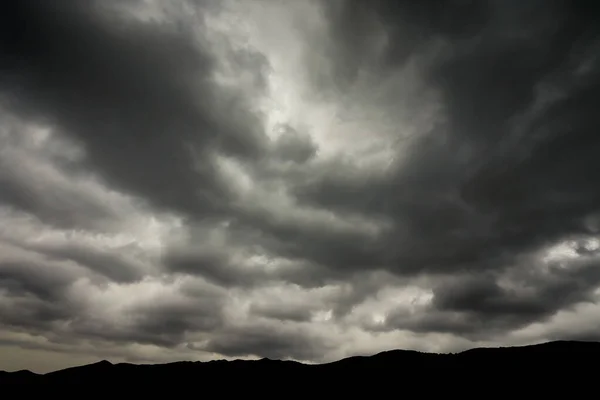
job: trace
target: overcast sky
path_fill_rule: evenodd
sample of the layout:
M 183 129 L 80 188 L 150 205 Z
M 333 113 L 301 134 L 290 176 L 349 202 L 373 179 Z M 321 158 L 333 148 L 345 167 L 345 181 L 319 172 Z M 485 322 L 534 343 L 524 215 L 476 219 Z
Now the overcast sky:
M 554 0 L 424 1 L 402 0 L 70 0 L 59 1 L 3 0 L 0 13 L 0 369 L 46 371 L 104 359 L 137 363 L 263 357 L 320 362 L 396 348 L 443 352 L 487 345 L 516 345 L 556 339 L 600 340 L 600 67 L 600 19 L 593 1 Z

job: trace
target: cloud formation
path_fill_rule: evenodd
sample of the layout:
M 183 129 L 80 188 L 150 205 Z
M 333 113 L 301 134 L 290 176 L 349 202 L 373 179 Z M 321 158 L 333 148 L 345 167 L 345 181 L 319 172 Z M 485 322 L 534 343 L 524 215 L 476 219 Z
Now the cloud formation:
M 600 76 L 600 11 L 589 1 L 426 1 L 372 0 L 257 1 L 223 0 L 43 2 L 21 0 L 3 2 L 0 14 L 0 348 L 3 369 L 49 370 L 96 358 L 153 362 L 187 359 L 266 357 L 318 362 L 394 348 L 447 352 L 478 345 L 531 343 L 550 339 L 595 338 L 600 330 L 600 190 L 597 185 Z M 36 361 L 26 365 L 18 360 L 21 353 Z

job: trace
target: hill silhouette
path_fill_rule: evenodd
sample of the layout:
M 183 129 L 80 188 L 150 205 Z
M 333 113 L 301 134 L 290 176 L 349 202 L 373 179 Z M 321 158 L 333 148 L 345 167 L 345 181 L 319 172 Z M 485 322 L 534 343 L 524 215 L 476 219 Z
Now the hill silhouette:
M 0 372 L 0 384 L 80 384 L 95 385 L 120 383 L 135 384 L 158 382 L 180 384 L 221 382 L 224 377 L 231 382 L 251 382 L 255 384 L 270 382 L 297 384 L 302 382 L 321 385 L 344 384 L 346 389 L 352 382 L 378 381 L 383 385 L 391 385 L 401 379 L 406 385 L 420 381 L 425 377 L 431 382 L 450 380 L 455 383 L 467 380 L 482 383 L 487 382 L 517 384 L 530 384 L 534 381 L 545 382 L 546 387 L 554 378 L 562 380 L 581 379 L 586 375 L 591 376 L 600 357 L 600 342 L 557 341 L 528 346 L 491 348 L 477 348 L 453 354 L 440 354 L 403 350 L 387 351 L 370 356 L 356 356 L 329 363 L 312 365 L 297 362 L 265 359 L 250 361 L 246 360 L 197 362 L 179 362 L 151 365 L 139 365 L 126 363 L 112 364 L 108 360 L 87 365 L 69 368 L 44 374 L 38 374 L 28 371 Z

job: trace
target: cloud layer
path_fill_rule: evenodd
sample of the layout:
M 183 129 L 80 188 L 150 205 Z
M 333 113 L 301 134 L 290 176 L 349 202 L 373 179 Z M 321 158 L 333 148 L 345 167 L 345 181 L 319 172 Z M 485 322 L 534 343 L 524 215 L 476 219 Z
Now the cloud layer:
M 267 357 L 319 362 L 392 348 L 447 352 L 477 345 L 528 343 L 558 338 L 600 340 L 600 189 L 595 179 L 600 166 L 599 114 L 600 74 L 600 11 L 589 1 L 405 1 L 401 0 L 269 1 L 223 0 L 43 2 L 21 0 L 2 2 L 0 13 L 0 334 L 0 369 L 48 370 L 101 358 L 141 362 Z

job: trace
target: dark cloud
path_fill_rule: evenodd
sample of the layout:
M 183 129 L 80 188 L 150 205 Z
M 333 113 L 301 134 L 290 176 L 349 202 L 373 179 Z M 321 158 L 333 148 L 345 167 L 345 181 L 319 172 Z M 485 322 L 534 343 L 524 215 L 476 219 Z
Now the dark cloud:
M 414 55 L 421 52 L 435 40 L 443 39 L 466 40 L 478 35 L 486 26 L 492 12 L 490 2 L 484 1 L 456 1 L 452 0 L 416 2 L 406 1 L 378 0 L 367 3 L 356 0 L 341 0 L 343 1 L 322 2 L 324 12 L 328 19 L 328 24 L 333 42 L 330 49 L 334 62 L 331 79 L 335 82 L 340 90 L 356 80 L 362 70 L 370 70 L 383 75 L 401 66 Z
M 305 244 L 299 240 L 318 240 L 319 236 L 310 239 L 310 231 L 304 237 L 301 228 L 292 226 L 286 227 L 288 233 L 296 235 L 296 240 L 284 241 L 283 231 L 272 231 L 278 227 L 266 224 L 270 223 L 259 216 L 246 216 L 240 214 L 237 221 L 232 221 L 225 227 L 221 226 L 215 230 L 225 238 L 223 242 L 211 246 L 206 238 L 214 234 L 201 230 L 164 252 L 161 261 L 168 271 L 178 274 L 188 274 L 201 277 L 215 284 L 227 287 L 259 287 L 277 282 L 292 282 L 305 288 L 319 287 L 334 282 L 346 279 L 352 274 L 329 270 L 327 264 L 321 264 L 299 252 Z M 252 258 L 258 256 L 260 261 L 253 263 Z M 325 242 L 323 246 L 331 246 L 331 243 Z M 282 234 L 278 236 L 273 232 Z
M 106 310 L 90 311 L 89 307 L 98 307 L 93 303 L 89 303 L 85 296 L 99 296 L 114 304 L 123 301 L 119 296 L 130 296 L 124 293 L 114 292 L 112 296 L 106 293 L 111 287 L 92 287 L 89 283 L 79 286 L 73 281 L 74 277 L 66 272 L 59 274 L 60 270 L 57 266 L 50 263 L 40 263 L 35 270 L 33 265 L 1 264 L 0 269 L 0 305 L 2 312 L 0 319 L 0 326 L 12 328 L 39 335 L 45 335 L 51 342 L 72 345 L 91 338 L 108 343 L 139 343 L 170 347 L 175 347 L 183 342 L 187 333 L 210 332 L 221 327 L 225 318 L 223 314 L 224 298 L 222 293 L 204 285 L 199 287 L 200 293 L 178 295 L 168 291 L 148 302 L 134 302 L 121 310 L 120 314 L 105 314 Z
M 38 260 L 16 259 L 4 261 L 0 263 L 0 279 L 2 282 L 2 287 L 14 293 L 21 294 L 31 294 L 45 301 L 53 301 L 60 297 L 63 290 L 76 279 L 83 274 L 75 268 L 71 268 L 59 264 L 48 263 Z
M 262 271 L 248 270 L 236 266 L 228 255 L 218 252 L 195 252 L 181 251 L 171 253 L 166 256 L 163 261 L 171 271 L 201 276 L 217 284 L 226 286 L 247 285 L 252 286 L 258 283 L 259 280 L 266 278 L 266 274 Z
M 309 321 L 313 315 L 309 306 L 303 306 L 305 305 L 297 306 L 298 305 L 285 306 L 270 304 L 263 305 L 259 304 L 253 304 L 249 312 L 253 315 L 284 321 L 288 320 L 292 321 L 301 322 Z
M 16 250 L 18 254 L 26 254 L 25 260 L 33 256 L 35 268 L 16 268 L 16 270 L 26 270 L 25 274 L 29 275 L 32 271 L 53 276 L 54 265 L 58 265 L 61 269 L 70 271 L 72 279 L 64 281 L 68 284 L 82 275 L 93 279 L 99 283 L 104 276 L 104 281 L 123 283 L 129 283 L 138 281 L 156 271 L 156 267 L 152 262 L 151 257 L 144 257 L 144 249 L 132 242 L 116 245 L 108 245 L 91 241 L 87 243 L 72 232 L 65 235 L 60 231 L 41 232 L 34 227 L 29 227 L 24 235 L 10 235 L 11 223 L 7 222 L 8 229 L 4 232 L 3 239 L 6 245 L 11 245 L 6 248 Z M 69 264 L 72 268 L 65 269 Z M 43 266 L 48 263 L 49 267 Z
M 227 287 L 259 287 L 276 282 L 292 282 L 306 288 L 318 287 L 348 277 L 333 271 L 323 271 L 325 266 L 303 261 L 300 257 L 293 261 L 278 259 L 267 260 L 268 265 L 248 265 L 247 261 L 254 255 L 250 251 L 237 257 L 220 251 L 213 251 L 209 249 L 205 251 L 198 251 L 182 249 L 173 249 L 161 259 L 168 271 L 179 274 L 187 274 L 201 277 L 215 284 Z M 235 246 L 244 246 L 246 243 L 236 243 Z
M 512 257 L 555 241 L 570 234 L 586 232 L 585 218 L 598 212 L 595 185 L 591 184 L 595 161 L 597 118 L 593 112 L 598 75 L 595 69 L 581 76 L 574 71 L 583 61 L 584 51 L 597 43 L 597 25 L 592 24 L 598 12 L 582 3 L 553 2 L 550 6 L 540 3 L 521 5 L 511 2 L 489 2 L 485 12 L 471 14 L 479 23 L 472 25 L 450 18 L 468 29 L 455 36 L 456 30 L 437 19 L 437 3 L 410 7 L 398 1 L 398 8 L 406 7 L 400 17 L 392 13 L 385 1 L 355 7 L 351 1 L 344 6 L 356 14 L 355 18 L 376 18 L 379 22 L 398 17 L 397 24 L 410 15 L 423 30 L 446 40 L 446 49 L 426 70 L 425 79 L 441 92 L 445 115 L 432 129 L 406 142 L 405 157 L 398 163 L 396 172 L 380 178 L 324 176 L 294 188 L 298 198 L 309 205 L 325 204 L 330 208 L 387 216 L 396 226 L 378 254 L 369 254 L 369 261 L 402 273 L 434 270 L 477 269 L 509 265 Z M 546 107 L 535 105 L 548 100 L 539 90 L 543 84 L 557 85 L 562 97 Z M 460 11 L 450 2 L 440 2 L 446 17 Z M 350 37 L 343 28 L 334 24 L 341 39 Z M 349 52 L 357 66 L 363 52 Z M 483 7 L 484 2 L 464 2 L 470 7 Z M 344 10 L 334 18 L 348 22 Z M 386 55 L 394 59 L 394 49 L 388 49 Z M 527 124 L 527 117 L 536 122 Z
M 285 161 L 289 160 L 298 163 L 303 163 L 307 161 L 316 154 L 317 149 L 310 136 L 306 133 L 302 134 L 290 126 L 286 125 L 281 125 L 276 128 L 279 135 L 276 143 L 275 150 L 281 158 Z
M 73 320 L 71 336 L 84 338 L 93 337 L 101 340 L 118 343 L 141 343 L 174 348 L 186 340 L 186 333 L 211 332 L 223 325 L 222 305 L 218 298 L 210 298 L 206 295 L 204 299 L 196 299 L 190 298 L 171 303 L 147 304 L 141 305 L 126 312 L 130 322 L 125 326 L 111 326 L 105 321 L 99 323 L 91 319 L 82 316 Z
M 68 160 L 69 152 L 64 150 L 70 143 L 61 143 L 60 139 L 38 143 L 34 147 L 31 143 L 34 135 L 27 132 L 21 124 L 7 124 L 8 134 L 0 138 L 2 149 L 0 156 L 0 184 L 2 188 L 0 200 L 3 204 L 9 204 L 33 215 L 51 225 L 64 228 L 83 228 L 105 230 L 110 230 L 122 216 L 117 207 L 110 203 L 110 195 L 103 198 L 97 196 L 102 189 L 96 184 L 82 181 L 80 170 L 81 164 L 74 160 Z M 61 152 L 61 157 L 52 157 L 52 147 Z M 51 157 L 46 154 L 44 150 L 50 150 Z
M 51 333 L 55 323 L 68 321 L 80 312 L 80 308 L 68 301 L 67 294 L 68 290 L 77 279 L 86 278 L 86 272 L 76 266 L 58 262 L 47 261 L 42 258 L 32 257 L 30 253 L 22 253 L 8 247 L 3 247 L 3 257 L 11 257 L 0 262 L 0 322 L 0 326 L 14 328 L 37 334 Z
M 595 180 L 598 169 L 600 13 L 591 1 L 413 1 L 231 2 L 180 1 L 157 5 L 137 3 L 4 1 L 0 7 L 0 104 L 4 118 L 0 130 L 0 343 L 21 343 L 25 334 L 39 335 L 76 353 L 90 343 L 96 349 L 140 343 L 174 351 L 195 349 L 200 357 L 218 355 L 321 360 L 377 346 L 373 343 L 405 344 L 413 334 L 438 338 L 450 348 L 458 340 L 509 342 L 524 332 L 540 338 L 593 338 L 594 323 L 563 325 L 566 312 L 576 314 L 596 302 L 600 279 L 595 241 L 600 230 L 600 191 Z M 153 358 L 144 349 L 126 355 L 138 359 Z
M 23 297 L 13 299 L 7 304 L 6 299 L 3 299 L 2 310 L 2 316 L 0 319 L 0 325 L 4 328 L 15 328 L 19 331 L 40 335 L 52 335 L 53 329 L 53 323 L 69 321 L 72 316 L 72 312 L 63 303 L 52 303 L 30 296 L 21 296 Z
M 241 327 L 239 331 L 224 332 L 220 335 L 209 341 L 204 350 L 216 352 L 230 357 L 251 355 L 275 359 L 283 359 L 292 358 L 298 360 L 310 360 L 319 359 L 327 349 L 327 343 L 321 338 L 302 331 L 267 327 L 254 327 Z
M 594 303 L 596 299 L 594 293 L 600 283 L 600 276 L 597 256 L 588 256 L 568 263 L 552 262 L 545 268 L 540 269 L 530 264 L 529 269 L 519 268 L 510 270 L 500 276 L 494 276 L 490 274 L 480 275 L 455 276 L 441 280 L 434 289 L 432 303 L 416 316 L 403 311 L 392 312 L 385 324 L 388 329 L 408 329 L 421 332 L 442 332 L 470 336 L 479 340 L 487 335 L 499 334 L 551 318 L 559 310 L 568 310 L 582 303 Z
M 287 258 L 308 260 L 307 266 L 311 268 L 310 263 L 321 267 L 320 276 L 315 276 L 312 280 L 317 282 L 321 280 L 325 281 L 347 275 L 351 275 L 355 272 L 365 268 L 381 266 L 379 257 L 383 249 L 384 244 L 374 235 L 350 227 L 348 222 L 345 227 L 338 227 L 327 224 L 326 215 L 319 219 L 316 215 L 317 223 L 299 223 L 291 219 L 284 219 L 275 214 L 260 214 L 240 213 L 237 220 L 258 230 L 263 234 L 260 240 L 261 245 L 268 251 Z M 356 221 L 353 227 L 359 227 L 360 221 Z
M 111 252 L 104 250 L 70 244 L 70 245 L 45 248 L 42 245 L 39 250 L 51 257 L 61 260 L 71 260 L 98 273 L 107 277 L 116 282 L 133 282 L 142 278 L 146 272 L 142 266 L 124 256 L 118 253 L 120 249 L 113 249 Z
M 406 142 L 406 157 L 399 162 L 395 172 L 379 179 L 343 173 L 326 175 L 294 187 L 295 194 L 304 204 L 325 205 L 331 209 L 387 216 L 395 225 L 378 250 L 363 258 L 355 255 L 356 246 L 343 241 L 352 254 L 332 245 L 337 262 L 328 260 L 323 264 L 343 269 L 382 267 L 403 275 L 437 272 L 469 276 L 456 283 L 443 283 L 437 288 L 431 310 L 413 317 L 400 313 L 387 321 L 393 328 L 460 333 L 504 332 L 553 315 L 556 311 L 589 299 L 599 281 L 584 277 L 595 270 L 594 264 L 574 272 L 552 271 L 553 282 L 543 275 L 528 278 L 529 290 L 523 295 L 501 287 L 497 280 L 524 255 L 575 234 L 592 234 L 586 220 L 598 212 L 597 191 L 592 179 L 596 157 L 598 121 L 592 109 L 597 106 L 598 68 L 587 68 L 585 73 L 577 72 L 598 42 L 597 8 L 585 2 L 558 2 L 550 4 L 536 2 L 523 5 L 512 2 L 466 2 L 460 7 L 475 8 L 461 18 L 449 18 L 462 10 L 451 2 L 425 3 L 414 7 L 401 2 L 376 2 L 359 5 L 346 1 L 341 9 L 333 6 L 326 11 L 332 15 L 335 43 L 343 54 L 333 60 L 347 70 L 345 86 L 359 79 L 358 71 L 376 67 L 380 73 L 399 67 L 441 38 L 445 46 L 436 60 L 426 66 L 425 79 L 440 91 L 445 114 L 432 130 Z M 389 41 L 399 46 L 387 46 L 376 59 L 364 31 L 387 34 Z M 322 236 L 316 245 L 307 240 L 302 247 L 307 257 L 322 260 L 319 245 L 330 242 Z M 404 46 L 397 33 L 414 27 L 414 36 L 405 35 L 410 44 Z M 556 99 L 541 90 L 550 86 L 561 94 Z M 517 268 L 526 271 L 532 266 L 525 263 Z M 341 261 L 348 253 L 353 262 Z
M 125 191 L 144 196 L 158 205 L 199 214 L 214 212 L 223 204 L 220 196 L 224 194 L 206 149 L 209 144 L 244 156 L 259 154 L 262 140 L 257 119 L 247 110 L 240 97 L 219 89 L 210 80 L 214 65 L 209 54 L 194 43 L 188 30 L 181 30 L 182 24 L 171 26 L 166 23 L 144 23 L 121 18 L 102 7 L 98 1 L 73 4 L 11 1 L 3 4 L 3 30 L 1 48 L 3 63 L 1 81 L 4 104 L 28 118 L 41 119 L 67 132 L 83 144 L 91 164 L 108 182 Z

